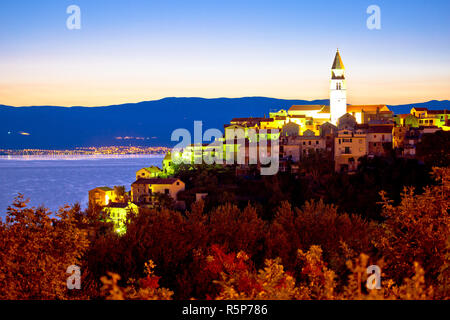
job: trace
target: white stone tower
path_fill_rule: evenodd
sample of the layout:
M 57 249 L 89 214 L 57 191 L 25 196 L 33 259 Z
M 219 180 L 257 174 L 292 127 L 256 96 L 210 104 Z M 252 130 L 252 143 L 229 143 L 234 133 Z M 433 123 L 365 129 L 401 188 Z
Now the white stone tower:
M 332 66 L 332 72 L 330 90 L 330 106 L 331 122 L 337 126 L 337 120 L 343 115 L 347 113 L 346 88 L 345 69 L 343 64 L 338 49 Z

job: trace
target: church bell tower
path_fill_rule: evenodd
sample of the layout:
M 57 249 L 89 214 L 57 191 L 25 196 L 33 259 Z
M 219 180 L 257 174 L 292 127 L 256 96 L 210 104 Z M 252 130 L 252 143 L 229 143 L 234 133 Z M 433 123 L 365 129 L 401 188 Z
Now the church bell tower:
M 330 106 L 331 122 L 336 125 L 339 118 L 343 115 L 347 113 L 346 89 L 345 70 L 343 63 L 338 50 L 337 50 L 334 61 L 332 66 L 330 90 Z

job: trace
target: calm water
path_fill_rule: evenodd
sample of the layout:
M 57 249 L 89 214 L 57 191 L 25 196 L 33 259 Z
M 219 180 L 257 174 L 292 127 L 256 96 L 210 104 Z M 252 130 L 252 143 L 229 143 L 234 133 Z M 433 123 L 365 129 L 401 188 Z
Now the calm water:
M 20 192 L 30 199 L 30 205 L 35 206 L 43 205 L 52 210 L 56 210 L 61 206 L 78 202 L 85 208 L 88 202 L 88 191 L 99 186 L 125 185 L 128 192 L 131 183 L 135 181 L 135 172 L 140 168 L 155 165 L 161 167 L 163 156 L 138 155 L 140 156 L 60 156 L 55 157 L 41 156 L 0 156 L 0 216 L 4 218 L 7 207 L 12 203 L 15 196 Z

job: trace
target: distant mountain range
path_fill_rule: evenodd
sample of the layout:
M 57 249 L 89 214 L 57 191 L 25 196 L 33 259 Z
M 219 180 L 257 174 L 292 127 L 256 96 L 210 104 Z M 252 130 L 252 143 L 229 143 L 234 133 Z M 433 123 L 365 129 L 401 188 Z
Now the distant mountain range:
M 166 98 L 159 100 L 136 103 L 98 107 L 67 107 L 45 106 L 15 107 L 0 105 L 0 149 L 18 149 L 29 148 L 52 149 L 61 149 L 90 146 L 121 145 L 171 146 L 176 143 L 170 141 L 171 133 L 178 128 L 186 128 L 193 133 L 193 121 L 198 120 L 203 121 L 203 129 L 216 128 L 223 130 L 223 125 L 236 117 L 259 117 L 268 116 L 270 111 L 286 109 L 295 104 L 299 105 L 314 104 L 329 104 L 329 100 L 289 100 L 261 97 L 247 97 L 245 98 L 218 98 L 214 99 L 194 98 Z M 396 113 L 409 113 L 412 107 L 426 107 L 430 109 L 450 109 L 450 100 L 440 101 L 433 100 L 428 102 L 394 106 L 388 106 Z

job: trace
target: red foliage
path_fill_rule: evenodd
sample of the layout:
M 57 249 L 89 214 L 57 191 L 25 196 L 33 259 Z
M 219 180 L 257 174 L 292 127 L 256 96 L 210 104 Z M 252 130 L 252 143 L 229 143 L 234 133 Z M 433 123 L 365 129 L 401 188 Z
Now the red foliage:
M 216 278 L 222 275 L 227 275 L 237 279 L 236 284 L 236 289 L 241 292 L 251 292 L 255 290 L 258 291 L 262 290 L 262 287 L 254 276 L 254 267 L 251 261 L 245 253 L 241 252 L 237 254 L 235 253 L 225 253 L 224 248 L 218 245 L 212 245 L 210 249 L 212 255 L 208 257 L 205 269 L 212 274 Z
M 233 253 L 226 254 L 222 246 L 216 245 L 212 245 L 210 249 L 212 254 L 211 259 L 208 259 L 206 269 L 214 275 L 217 276 L 224 272 L 231 274 L 237 272 L 241 272 L 245 271 L 249 268 L 246 257 L 245 255 L 240 256 Z
M 146 278 L 142 279 L 141 280 L 141 287 L 144 288 L 156 289 L 159 288 L 159 280 L 161 277 L 149 275 Z

